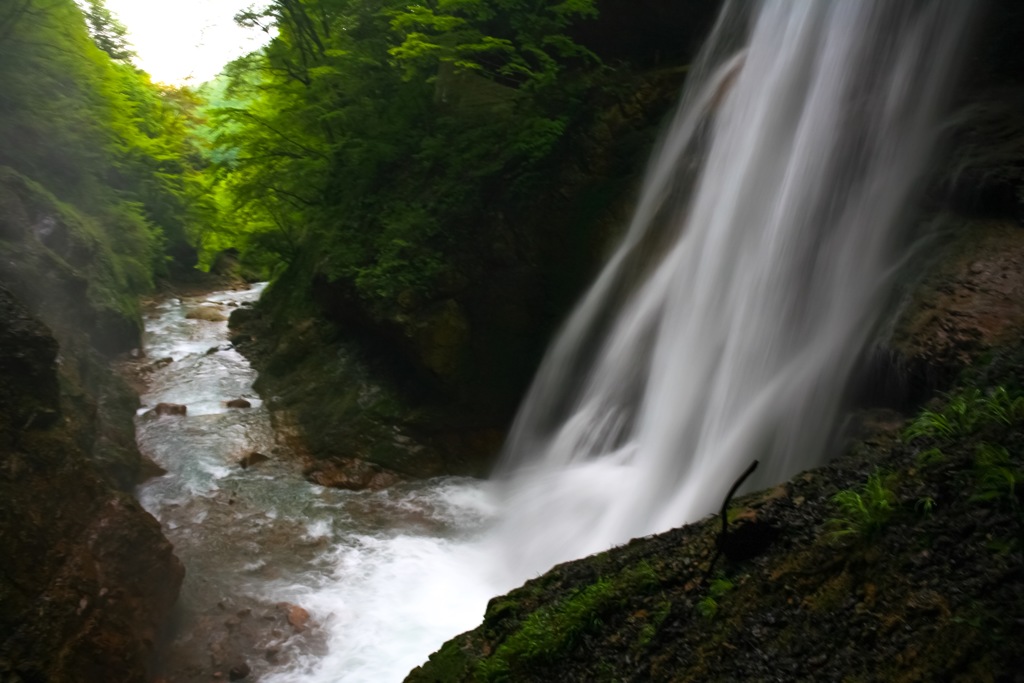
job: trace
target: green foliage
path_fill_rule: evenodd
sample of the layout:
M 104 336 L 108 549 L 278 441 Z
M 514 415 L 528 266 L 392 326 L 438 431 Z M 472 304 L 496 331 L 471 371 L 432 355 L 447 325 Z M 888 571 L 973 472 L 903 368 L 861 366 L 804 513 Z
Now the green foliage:
M 459 70 L 474 72 L 488 79 L 516 88 L 544 87 L 555 84 L 565 59 L 597 59 L 570 39 L 563 32 L 576 18 L 597 16 L 594 0 L 573 0 L 569 2 L 542 2 L 528 8 L 519 0 L 441 0 L 433 7 L 413 5 L 393 11 L 391 26 L 402 38 L 402 42 L 388 51 L 406 68 L 405 77 L 433 76 L 440 64 L 449 63 Z
M 127 29 L 120 21 L 116 19 L 106 6 L 104 0 L 88 0 L 85 17 L 89 28 L 90 35 L 98 47 L 109 55 L 111 59 L 119 61 L 127 61 L 136 56 L 127 39 Z
M 198 224 L 215 221 L 200 170 L 203 160 L 189 134 L 198 100 L 189 91 L 157 86 L 131 63 L 123 28 L 99 0 L 89 2 L 85 15 L 73 0 L 19 0 L 17 13 L 0 13 L 0 22 L 9 22 L 10 38 L 0 43 L 0 162 L 44 186 L 56 196 L 102 225 L 111 249 L 132 286 L 146 287 L 165 265 L 164 249 L 187 251 L 188 234 Z
M 827 526 L 831 528 L 829 539 L 834 541 L 852 537 L 860 539 L 871 539 L 887 526 L 897 508 L 898 502 L 894 487 L 896 476 L 876 470 L 859 490 L 848 489 L 840 491 L 831 498 L 839 514 L 827 521 Z
M 908 442 L 923 438 L 930 438 L 940 440 L 951 440 L 971 435 L 987 425 L 994 424 L 1008 425 L 1024 417 L 1024 396 L 1011 396 L 1005 388 L 999 386 L 986 395 L 976 388 L 966 389 L 956 394 L 947 396 L 945 404 L 938 410 L 924 410 L 903 433 L 903 439 Z
M 936 502 L 932 496 L 925 496 L 918 500 L 915 507 L 921 514 L 926 516 L 931 514 L 935 508 Z
M 947 455 L 938 448 L 929 448 L 919 453 L 916 457 L 915 462 L 918 467 L 927 467 L 939 464 L 947 460 Z
M 1006 448 L 999 445 L 983 443 L 976 446 L 974 461 L 975 492 L 971 500 L 1003 503 L 1015 508 L 1019 506 L 1018 489 L 1024 486 L 1024 472 L 1017 466 Z
M 203 89 L 210 101 L 198 130 L 210 168 L 210 192 L 227 219 L 196 236 L 206 259 L 226 246 L 265 254 L 294 265 L 304 250 L 316 255 L 312 268 L 330 278 L 346 280 L 371 309 L 391 312 L 400 296 L 432 301 L 460 268 L 454 256 L 472 242 L 490 243 L 479 227 L 500 212 L 495 197 L 533 191 L 545 182 L 543 167 L 550 162 L 582 106 L 587 84 L 583 74 L 598 67 L 596 61 L 567 36 L 572 23 L 595 13 L 593 0 L 525 4 L 518 0 L 449 0 L 413 5 L 395 0 L 274 0 L 262 10 L 249 10 L 236 18 L 245 25 L 277 28 L 277 36 L 264 51 L 232 63 L 224 80 Z

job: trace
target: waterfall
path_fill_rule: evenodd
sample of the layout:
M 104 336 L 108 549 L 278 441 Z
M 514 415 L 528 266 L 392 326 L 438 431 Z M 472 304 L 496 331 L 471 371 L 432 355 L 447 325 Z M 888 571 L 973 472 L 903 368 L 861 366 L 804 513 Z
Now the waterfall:
M 938 136 L 938 122 L 974 4 L 960 0 L 907 1 L 751 2 L 727 2 L 707 46 L 692 70 L 681 105 L 650 165 L 635 215 L 619 248 L 565 325 L 543 363 L 514 426 L 500 468 L 511 512 L 501 531 L 512 563 L 531 572 L 642 535 L 677 526 L 714 510 L 735 478 L 756 458 L 761 464 L 751 485 L 765 486 L 821 463 L 857 359 L 874 330 L 910 243 L 913 203 Z

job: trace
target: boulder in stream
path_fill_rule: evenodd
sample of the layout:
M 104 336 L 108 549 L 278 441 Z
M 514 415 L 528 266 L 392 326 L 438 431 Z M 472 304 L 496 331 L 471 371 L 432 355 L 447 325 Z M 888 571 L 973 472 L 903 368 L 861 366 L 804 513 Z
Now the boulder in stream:
M 251 402 L 243 398 L 237 398 L 226 401 L 225 404 L 228 408 L 251 408 Z
M 180 404 L 168 403 L 160 402 L 151 410 L 146 414 L 152 414 L 160 416 L 167 415 L 181 415 L 183 416 L 187 414 L 187 406 Z
M 288 622 L 298 634 L 305 630 L 310 619 L 310 615 L 308 611 L 300 606 L 289 603 L 280 603 L 280 607 L 286 612 Z
M 207 306 L 199 306 L 188 310 L 185 315 L 185 319 L 192 319 L 213 322 L 222 322 L 227 320 L 227 317 L 222 314 L 218 308 Z
M 309 481 L 325 487 L 352 490 L 381 490 L 401 481 L 402 477 L 397 473 L 370 462 L 355 458 L 333 458 L 308 461 L 304 469 L 304 474 Z
M 241 662 L 232 667 L 229 671 L 229 680 L 234 681 L 245 679 L 251 672 L 250 666 L 245 662 Z
M 270 459 L 269 456 L 263 454 L 256 451 L 254 451 L 240 458 L 239 464 L 241 468 L 246 469 L 250 467 L 266 461 Z

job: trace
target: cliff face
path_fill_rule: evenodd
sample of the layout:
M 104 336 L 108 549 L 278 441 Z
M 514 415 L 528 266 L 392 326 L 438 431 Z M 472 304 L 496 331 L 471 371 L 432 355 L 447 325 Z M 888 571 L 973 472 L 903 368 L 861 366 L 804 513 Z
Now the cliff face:
M 0 172 L 0 404 L 0 680 L 144 681 L 158 631 L 176 598 L 184 571 L 156 522 L 131 496 L 140 468 L 132 421 L 137 399 L 112 370 L 110 355 L 138 345 L 139 319 L 132 314 L 131 293 L 119 288 L 108 246 L 90 232 L 83 219 L 19 175 L 6 171 Z

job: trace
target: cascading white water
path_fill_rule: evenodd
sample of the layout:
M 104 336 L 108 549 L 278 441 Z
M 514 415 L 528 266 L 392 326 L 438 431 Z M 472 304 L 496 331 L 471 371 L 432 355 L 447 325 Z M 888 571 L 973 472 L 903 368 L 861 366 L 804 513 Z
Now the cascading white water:
M 820 462 L 859 351 L 873 331 L 898 265 L 906 252 L 908 208 L 937 139 L 937 122 L 973 4 L 959 0 L 838 0 L 827 2 L 729 2 L 691 79 L 677 115 L 649 169 L 637 211 L 623 243 L 550 350 L 517 421 L 503 463 L 511 510 L 503 529 L 513 562 L 528 572 L 641 535 L 676 526 L 714 510 L 732 481 L 756 458 L 762 463 L 752 484 L 769 484 Z

